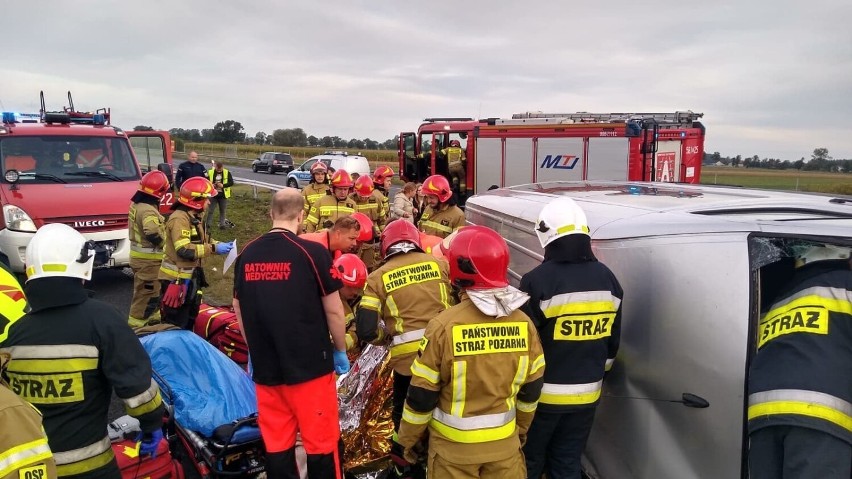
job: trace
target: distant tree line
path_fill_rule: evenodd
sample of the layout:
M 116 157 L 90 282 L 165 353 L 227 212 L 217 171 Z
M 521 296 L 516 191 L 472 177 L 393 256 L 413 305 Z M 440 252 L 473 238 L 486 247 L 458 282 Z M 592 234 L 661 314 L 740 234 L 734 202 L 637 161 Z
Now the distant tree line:
M 322 136 L 309 135 L 301 128 L 285 128 L 273 130 L 271 134 L 261 131 L 257 132 L 254 136 L 248 136 L 240 122 L 232 120 L 226 120 L 217 123 L 210 129 L 195 129 L 173 128 L 169 130 L 170 136 L 177 142 L 198 142 L 269 145 L 291 147 L 311 147 L 344 148 L 368 150 L 388 149 L 392 150 L 397 148 L 398 136 L 382 142 L 368 138 L 360 139 L 355 138 L 347 139 L 337 136 Z M 138 131 L 151 130 L 151 127 L 140 125 L 133 129 Z
M 803 157 L 796 161 L 782 160 L 774 158 L 761 158 L 757 155 L 743 158 L 741 154 L 733 157 L 723 156 L 718 152 L 704 154 L 704 164 L 722 164 L 736 167 L 776 169 L 780 170 L 787 169 L 795 169 L 805 171 L 844 172 L 852 172 L 852 159 L 835 159 L 830 156 L 827 148 L 815 148 L 809 160 Z

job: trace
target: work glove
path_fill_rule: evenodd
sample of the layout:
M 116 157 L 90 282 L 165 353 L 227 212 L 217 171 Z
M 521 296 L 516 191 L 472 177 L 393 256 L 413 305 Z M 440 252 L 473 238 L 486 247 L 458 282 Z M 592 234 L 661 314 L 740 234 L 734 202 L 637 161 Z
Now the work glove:
M 413 472 L 412 463 L 405 458 L 405 454 L 401 445 L 395 442 L 392 442 L 390 452 L 390 456 L 396 477 L 400 479 L 413 479 Z
M 139 442 L 139 451 L 140 455 L 149 455 L 153 458 L 156 457 L 157 448 L 163 437 L 163 433 L 161 429 L 158 429 L 150 433 L 140 433 L 137 437 L 137 442 Z
M 175 282 L 168 285 L 162 299 L 162 303 L 166 306 L 172 308 L 179 308 L 183 303 L 188 287 L 188 285 L 184 282 Z
M 334 368 L 336 373 L 340 375 L 347 373 L 350 369 L 350 364 L 347 355 L 345 351 L 341 351 L 335 350 L 333 353 Z
M 215 253 L 219 255 L 226 255 L 232 250 L 234 246 L 234 242 L 220 242 L 215 245 Z

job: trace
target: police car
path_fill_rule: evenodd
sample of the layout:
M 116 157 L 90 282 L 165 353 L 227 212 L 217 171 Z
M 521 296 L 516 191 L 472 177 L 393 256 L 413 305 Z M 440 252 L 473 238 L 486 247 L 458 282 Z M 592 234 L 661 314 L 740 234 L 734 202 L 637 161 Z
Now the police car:
M 358 176 L 371 175 L 370 168 L 367 160 L 364 156 L 358 155 L 350 155 L 344 151 L 327 151 L 309 159 L 287 174 L 287 186 L 295 188 L 302 188 L 309 184 L 311 177 L 310 169 L 317 161 L 321 161 L 328 167 L 330 172 L 342 169 L 353 175 L 353 181 Z

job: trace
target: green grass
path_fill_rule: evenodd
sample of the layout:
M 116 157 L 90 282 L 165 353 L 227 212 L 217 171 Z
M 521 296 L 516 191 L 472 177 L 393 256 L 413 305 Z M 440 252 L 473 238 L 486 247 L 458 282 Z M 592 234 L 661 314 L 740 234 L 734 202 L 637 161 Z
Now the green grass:
M 726 167 L 710 167 L 706 166 L 702 168 L 701 184 L 714 184 L 778 190 L 788 190 L 810 192 L 833 193 L 839 194 L 852 195 L 852 173 L 834 173 L 791 170 L 750 169 Z
M 215 225 L 210 233 L 214 239 L 221 241 L 230 241 L 236 239 L 239 251 L 251 240 L 271 229 L 271 220 L 269 216 L 269 207 L 273 191 L 264 189 L 258 189 L 256 198 L 252 187 L 241 185 L 236 185 L 233 190 L 232 197 L 228 200 L 226 216 L 235 223 L 235 227 L 231 229 L 221 230 Z M 223 265 L 225 256 L 215 255 L 204 260 L 204 267 L 208 282 L 210 286 L 204 290 L 204 302 L 213 305 L 230 305 L 232 299 L 233 283 L 233 265 L 223 276 Z

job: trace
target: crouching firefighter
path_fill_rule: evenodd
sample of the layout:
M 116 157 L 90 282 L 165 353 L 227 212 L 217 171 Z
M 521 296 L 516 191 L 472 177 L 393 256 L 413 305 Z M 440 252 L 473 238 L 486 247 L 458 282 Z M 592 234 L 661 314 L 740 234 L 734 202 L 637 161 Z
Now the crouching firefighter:
M 31 310 L 19 321 L 12 325 L 0 351 L 12 356 L 6 372 L 12 391 L 38 408 L 43 415 L 43 424 L 55 462 L 58 476 L 85 479 L 121 477 L 106 430 L 112 392 L 124 403 L 127 413 L 139 420 L 142 431 L 140 455 L 153 453 L 162 438 L 163 405 L 158 387 L 153 380 L 150 360 L 138 339 L 127 326 L 125 317 L 112 306 L 89 297 L 83 283 L 90 279 L 95 255 L 94 244 L 65 224 L 48 224 L 38 229 L 26 249 L 26 294 Z
M 217 194 L 211 182 L 203 177 L 194 177 L 185 181 L 180 188 L 178 200 L 173 206 L 173 212 L 166 223 L 164 255 L 159 272 L 162 292 L 161 301 L 161 309 L 162 321 L 186 329 L 191 329 L 199 310 L 202 297 L 201 288 L 208 287 L 201 262 L 204 257 L 214 254 L 227 255 L 233 247 L 233 242 L 218 242 L 208 237 L 203 225 L 204 211 L 209 199 Z
M 446 252 L 451 283 L 461 290 L 459 303 L 438 315 L 428 323 L 411 370 L 413 376 L 407 394 L 399 434 L 399 443 L 404 449 L 404 457 L 390 456 L 399 467 L 414 463 L 423 455 L 416 448 L 428 426 L 429 432 L 428 475 L 433 478 L 527 478 L 522 448 L 542 389 L 545 358 L 537 331 L 527 315 L 519 309 L 529 297 L 508 284 L 507 275 L 509 260 L 508 246 L 499 234 L 483 226 L 472 226 L 459 231 Z
M 159 204 L 162 197 L 170 188 L 168 178 L 162 171 L 154 170 L 143 175 L 138 191 L 133 196 L 128 216 L 130 247 L 130 266 L 134 274 L 134 287 L 128 320 L 128 324 L 134 328 L 146 326 L 150 322 L 157 322 L 160 318 L 159 306 L 160 286 L 158 276 L 163 256 L 164 229 L 163 218 L 159 211 Z

